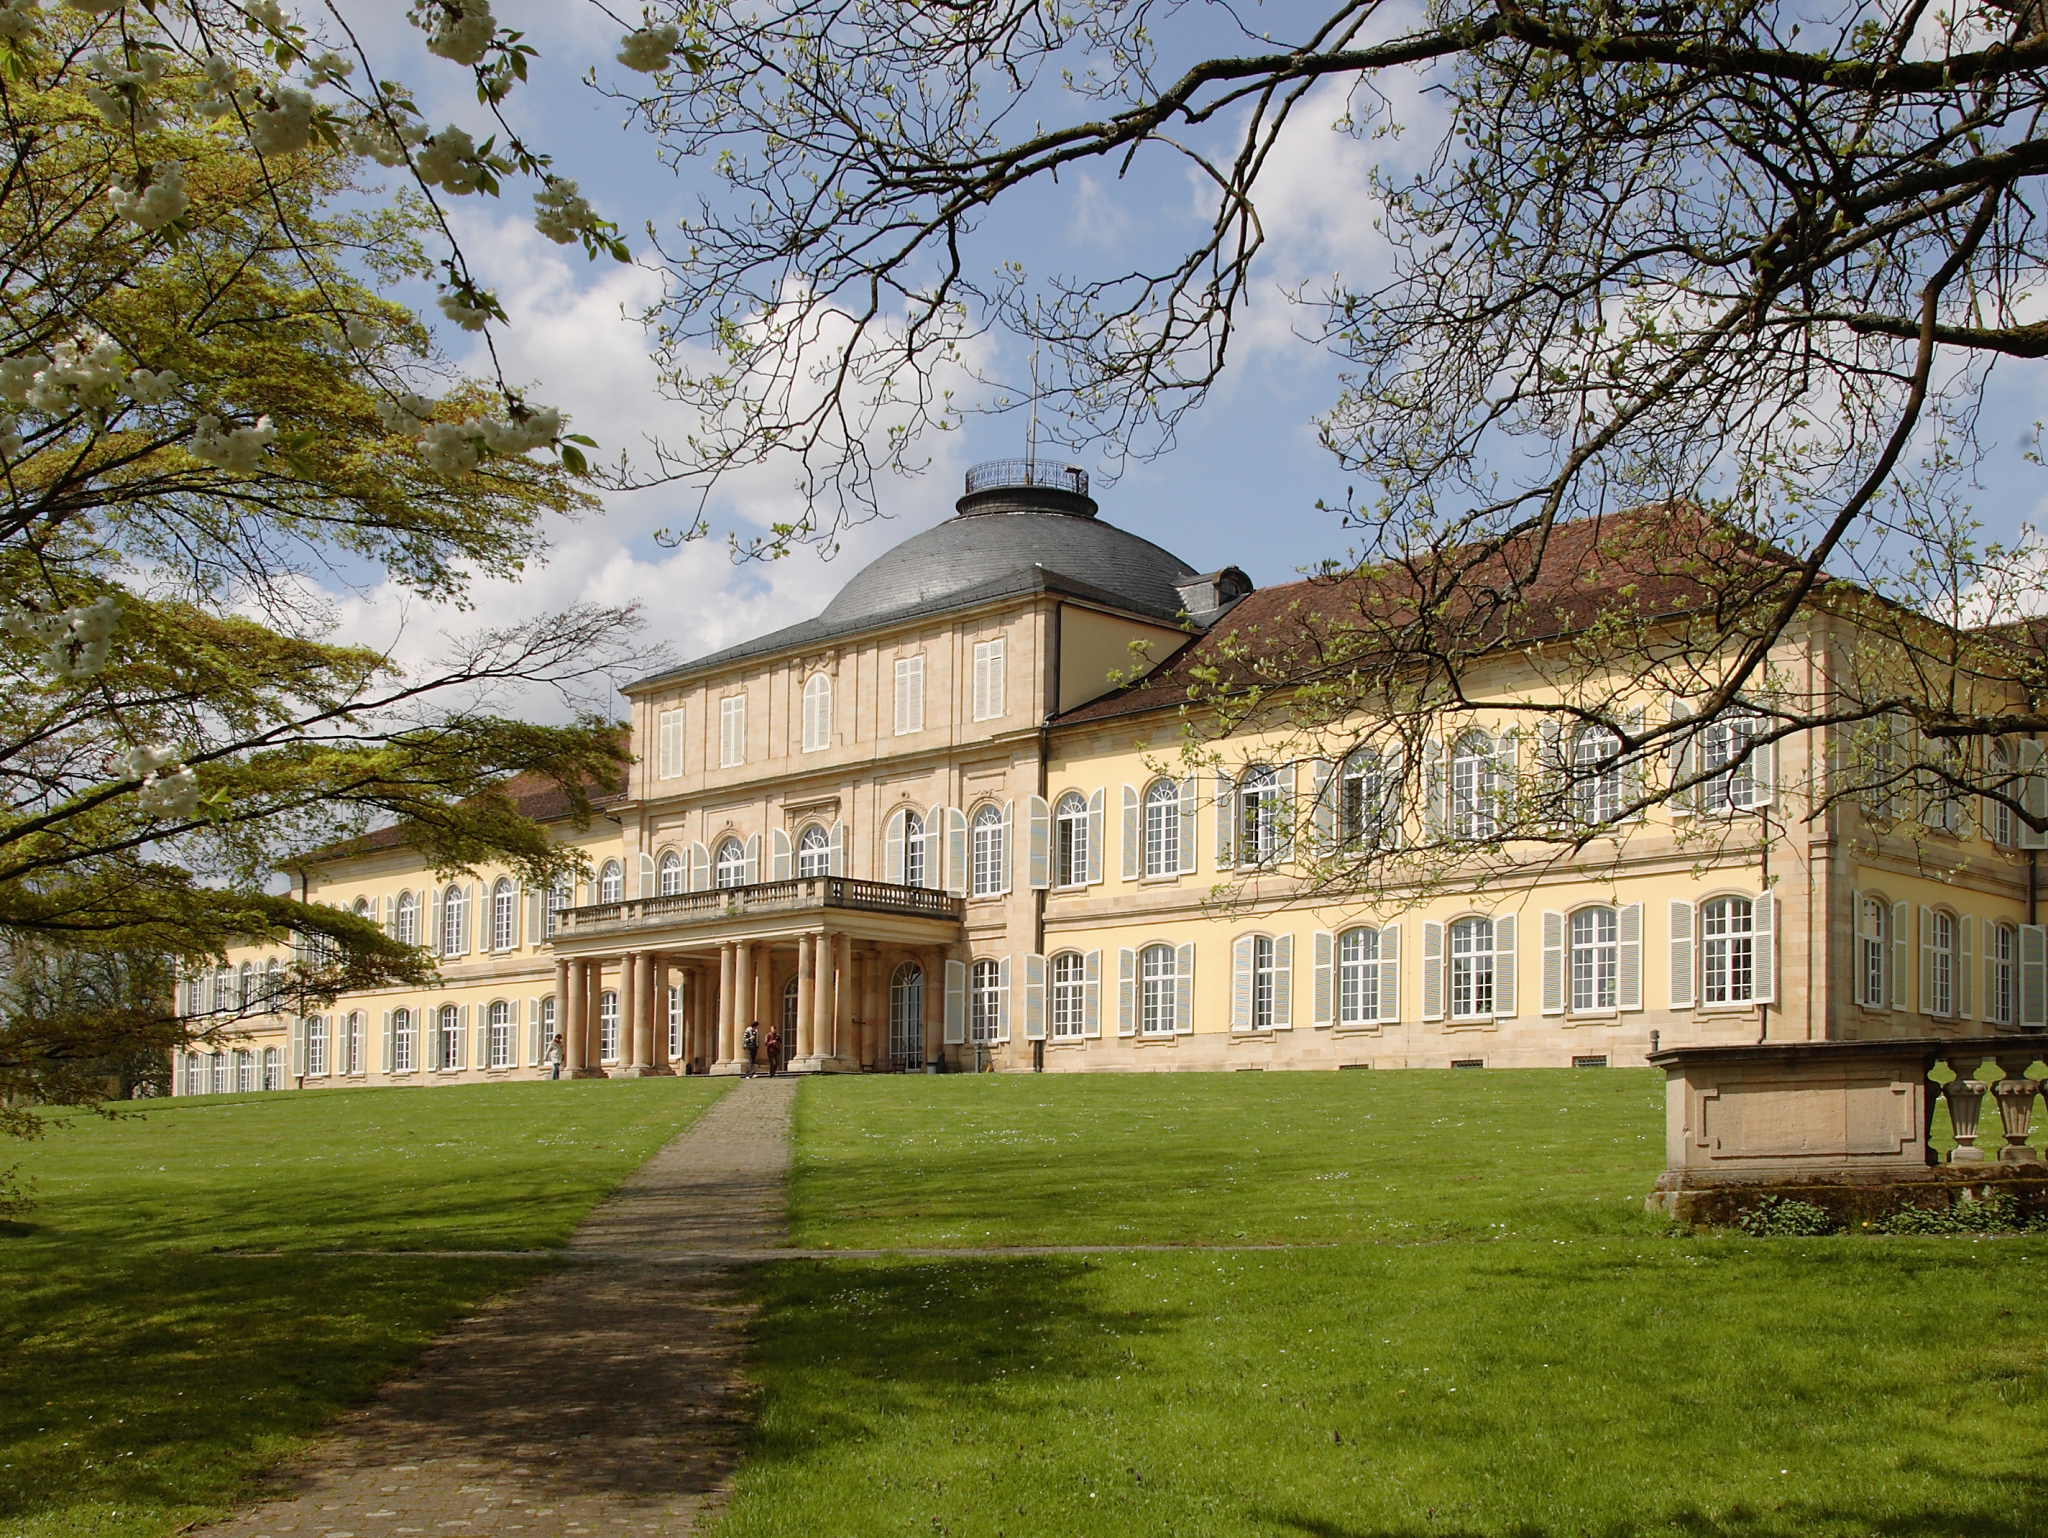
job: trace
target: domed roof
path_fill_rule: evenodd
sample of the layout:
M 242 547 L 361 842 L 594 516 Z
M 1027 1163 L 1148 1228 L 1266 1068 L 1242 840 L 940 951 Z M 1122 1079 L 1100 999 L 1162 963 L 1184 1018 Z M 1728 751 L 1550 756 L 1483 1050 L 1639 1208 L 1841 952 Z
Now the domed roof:
M 820 622 L 835 629 L 938 602 L 1038 566 L 1144 610 L 1171 617 L 1185 606 L 1176 585 L 1195 574 L 1185 562 L 1148 540 L 1097 520 L 1082 471 L 1072 470 L 1079 487 L 1017 486 L 1013 475 L 1005 482 L 971 481 L 954 517 L 895 546 L 853 576 L 819 615 Z

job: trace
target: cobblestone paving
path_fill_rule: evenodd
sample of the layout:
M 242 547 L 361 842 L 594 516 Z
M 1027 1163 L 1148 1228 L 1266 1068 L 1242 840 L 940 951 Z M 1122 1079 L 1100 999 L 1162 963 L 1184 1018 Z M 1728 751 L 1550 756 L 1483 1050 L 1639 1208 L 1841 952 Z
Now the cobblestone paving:
M 742 1082 L 632 1175 L 574 1234 L 571 1248 L 603 1252 L 602 1262 L 569 1265 L 466 1319 L 427 1354 L 416 1370 L 278 1474 L 276 1496 L 206 1531 L 209 1538 L 460 1538 L 518 1534 L 525 1538 L 686 1534 L 721 1504 L 724 1479 L 735 1464 L 744 1408 L 740 1361 L 746 1311 L 735 1285 L 739 1265 L 783 1242 L 793 1080 L 763 1078 Z M 713 1251 L 691 1263 L 636 1259 L 635 1251 Z

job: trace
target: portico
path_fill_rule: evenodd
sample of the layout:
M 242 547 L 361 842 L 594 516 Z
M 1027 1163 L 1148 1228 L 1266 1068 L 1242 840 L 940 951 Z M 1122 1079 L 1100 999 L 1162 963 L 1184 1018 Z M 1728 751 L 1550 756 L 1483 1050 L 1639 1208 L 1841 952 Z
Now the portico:
M 914 1067 L 939 1055 L 947 1036 L 949 998 L 963 1011 L 962 900 L 924 888 L 822 875 L 562 909 L 554 936 L 558 997 L 568 1004 L 557 1027 L 564 1039 L 565 1071 L 576 1077 L 605 1077 L 605 1036 L 616 1041 L 610 1073 L 630 1077 L 683 1072 L 735 1074 L 747 1067 L 742 1037 L 748 1024 L 758 1024 L 763 1054 L 771 1028 L 781 1032 L 790 1072 L 858 1072 Z M 677 988 L 676 1052 L 671 1062 L 667 1009 L 670 987 Z

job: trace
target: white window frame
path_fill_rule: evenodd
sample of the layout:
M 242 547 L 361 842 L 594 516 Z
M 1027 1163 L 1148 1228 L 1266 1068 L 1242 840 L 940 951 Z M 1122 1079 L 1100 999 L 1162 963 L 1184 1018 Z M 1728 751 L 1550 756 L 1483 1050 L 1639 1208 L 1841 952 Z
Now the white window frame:
M 1589 723 L 1581 726 L 1573 740 L 1572 784 L 1574 821 L 1582 826 L 1600 826 L 1617 821 L 1621 811 L 1622 785 L 1619 741 L 1610 729 Z
M 2018 839 L 2018 819 L 2012 806 L 1997 797 L 1985 797 L 1981 823 L 1985 837 L 1997 847 L 2012 848 Z M 2001 797 L 2013 797 L 2019 792 L 2020 782 L 2013 778 L 2012 756 L 2004 744 L 1993 739 L 1986 754 L 1987 778 L 1993 779 Z
M 718 890 L 729 890 L 745 884 L 745 843 L 736 836 L 728 836 L 718 845 L 713 858 L 714 885 Z
M 1929 952 L 1932 962 L 1929 981 L 1933 1016 L 1951 1020 L 1955 1015 L 1958 922 L 1954 914 L 1942 909 L 1933 909 L 1930 917 Z
M 683 894 L 687 886 L 687 870 L 681 855 L 673 849 L 661 855 L 657 867 L 657 894 L 663 896 Z
M 1143 797 L 1142 875 L 1147 880 L 1177 877 L 1182 865 L 1181 837 L 1182 799 L 1180 785 L 1164 778 L 1153 781 Z
M 1706 776 L 1700 784 L 1700 806 L 1709 814 L 1745 811 L 1761 803 L 1756 772 L 1756 755 L 1769 749 L 1754 746 L 1763 724 L 1757 717 L 1732 713 L 1705 724 L 1700 733 L 1701 767 Z
M 1699 920 L 1701 963 L 1701 1004 L 1706 1007 L 1746 1007 L 1754 1003 L 1755 987 L 1754 899 L 1733 895 L 1709 899 L 1700 905 Z
M 1250 1029 L 1257 1031 L 1269 1031 L 1276 1028 L 1276 1014 L 1278 963 L 1275 937 L 1268 935 L 1252 936 L 1250 979 L 1251 992 Z
M 599 1024 L 599 1048 L 601 1064 L 614 1064 L 620 1061 L 620 1016 L 618 991 L 605 988 L 600 995 Z
M 972 961 L 969 974 L 969 1044 L 982 1046 L 993 1045 L 998 1041 L 1000 1026 L 1000 964 L 991 958 Z
M 1063 793 L 1056 804 L 1054 816 L 1053 881 L 1057 888 L 1078 888 L 1087 885 L 1090 862 L 1090 814 L 1087 798 L 1078 791 Z
M 925 724 L 924 655 L 920 654 L 896 658 L 894 665 L 894 735 L 900 736 L 923 732 Z
M 1862 1008 L 1885 1010 L 1889 1001 L 1888 976 L 1890 906 L 1881 896 L 1865 893 L 1859 896 L 1855 927 L 1856 998 Z
M 1138 957 L 1138 1024 L 1140 1037 L 1173 1037 L 1176 1033 L 1176 1006 L 1177 968 L 1175 947 L 1162 942 L 1144 946 Z M 1272 1011 L 1271 988 L 1271 941 L 1268 937 L 1267 1025 L 1269 1029 Z
M 459 956 L 466 952 L 467 891 L 463 883 L 452 884 L 444 891 L 440 945 L 441 954 L 445 956 Z
M 1055 1041 L 1080 1041 L 1085 1035 L 1085 978 L 1086 958 L 1080 951 L 1058 953 L 1050 960 L 1049 972 L 1050 1036 Z
M 393 1074 L 417 1072 L 419 1022 L 417 1010 L 401 1006 L 393 1011 L 392 1070 Z
M 492 890 L 492 921 L 491 950 L 501 952 L 516 949 L 518 924 L 518 889 L 509 878 L 500 877 L 494 884 Z
M 344 1037 L 338 1034 L 336 1044 L 336 1071 L 343 1076 L 356 1076 L 365 1072 L 367 1017 L 364 1011 L 351 1011 L 343 1021 Z
M 308 1019 L 305 1026 L 306 1056 L 306 1076 L 311 1077 L 327 1077 L 329 1072 L 329 1055 L 328 1050 L 329 1034 L 328 1017 L 315 1016 Z
M 1005 643 L 1002 638 L 975 643 L 973 654 L 973 690 L 972 711 L 974 721 L 998 720 L 1005 714 Z
M 1238 863 L 1243 866 L 1263 866 L 1277 861 L 1282 845 L 1281 814 L 1282 790 L 1278 771 L 1271 766 L 1257 765 L 1247 769 L 1239 782 L 1237 794 Z
M 1611 1014 L 1617 1010 L 1619 994 L 1619 915 L 1616 907 L 1595 905 L 1571 911 L 1566 923 L 1568 1010 L 1574 1014 Z
M 600 868 L 594 896 L 595 902 L 602 904 L 623 902 L 625 897 L 624 870 L 622 862 L 615 860 L 606 860 Z
M 1003 814 L 995 803 L 986 803 L 975 812 L 971 825 L 971 858 L 972 874 L 971 895 L 978 898 L 1000 896 L 1003 890 L 1007 855 Z
M 1375 847 L 1385 844 L 1398 829 L 1398 778 L 1390 774 L 1388 763 L 1377 748 L 1360 748 L 1348 756 L 1340 767 L 1337 812 L 1338 837 L 1343 848 Z
M 1342 932 L 1337 938 L 1337 994 L 1336 1023 L 1342 1026 L 1364 1026 L 1376 1023 L 1380 1015 L 1380 932 L 1370 926 L 1360 926 Z
M 516 1025 L 513 1006 L 509 1001 L 499 1000 L 488 1005 L 487 1057 L 486 1066 L 494 1071 L 516 1066 L 514 1046 L 516 1039 Z
M 2018 929 L 2013 925 L 1994 922 L 1985 925 L 1986 973 L 1984 1016 L 1987 1023 L 2010 1026 L 2016 1023 L 2018 998 Z
M 1453 746 L 1450 765 L 1450 834 L 1455 841 L 1488 842 L 1496 838 L 1499 831 L 1499 770 L 1497 749 L 1491 735 L 1476 729 L 1464 733 Z
M 544 924 L 546 936 L 551 938 L 557 933 L 560 913 L 573 906 L 573 892 L 565 885 L 559 885 L 549 889 L 545 896 L 544 907 Z
M 1466 916 L 1447 925 L 1446 946 L 1448 953 L 1448 1014 L 1452 1020 L 1488 1020 L 1494 1017 L 1497 993 L 1495 920 L 1479 916 Z
M 720 701 L 720 767 L 727 768 L 742 766 L 746 761 L 746 695 L 742 693 L 723 697 Z
M 657 778 L 663 780 L 681 777 L 686 771 L 685 710 L 680 707 L 660 711 L 657 716 Z
M 439 1065 L 443 1071 L 452 1071 L 463 1061 L 462 1022 L 460 1007 L 452 1003 L 441 1006 L 436 1010 L 435 1027 L 439 1034 Z
M 802 751 L 806 753 L 827 750 L 831 745 L 833 706 L 833 685 L 830 675 L 822 671 L 812 675 L 805 683 L 802 693 Z
M 903 813 L 903 885 L 910 887 L 922 888 L 928 885 L 926 865 L 927 855 L 927 842 L 923 813 L 907 808 Z
M 794 865 L 795 874 L 800 878 L 829 876 L 831 872 L 831 835 L 821 823 L 811 823 L 801 830 L 796 841 Z

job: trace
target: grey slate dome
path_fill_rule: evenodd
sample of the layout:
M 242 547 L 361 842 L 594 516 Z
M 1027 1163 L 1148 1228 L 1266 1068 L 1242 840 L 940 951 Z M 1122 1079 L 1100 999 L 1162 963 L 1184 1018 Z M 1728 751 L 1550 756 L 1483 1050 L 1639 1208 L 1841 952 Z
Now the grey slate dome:
M 954 517 L 898 545 L 855 574 L 817 617 L 834 630 L 938 602 L 1036 567 L 1090 586 L 1142 610 L 1170 617 L 1184 608 L 1178 584 L 1194 575 L 1192 568 L 1169 552 L 1136 535 L 1099 521 L 1081 469 L 1005 461 L 974 467 Z

